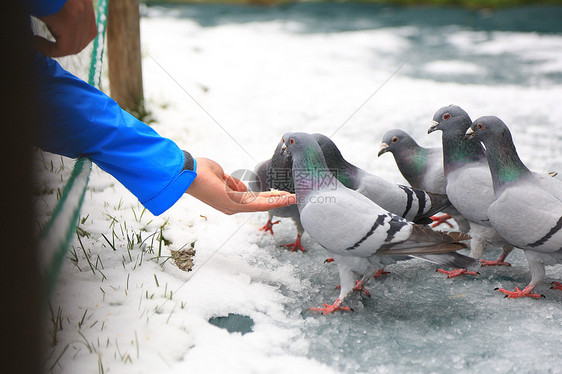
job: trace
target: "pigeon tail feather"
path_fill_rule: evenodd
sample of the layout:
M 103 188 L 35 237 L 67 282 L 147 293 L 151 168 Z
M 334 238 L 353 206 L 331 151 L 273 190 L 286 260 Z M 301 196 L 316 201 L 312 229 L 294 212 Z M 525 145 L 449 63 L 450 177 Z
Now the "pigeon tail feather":
M 453 268 L 470 268 L 479 266 L 479 260 L 454 252 L 449 253 L 434 255 L 430 254 L 414 256 L 413 257 L 419 258 L 424 260 L 430 262 L 443 266 L 447 266 Z
M 404 255 L 411 256 L 427 254 L 441 254 L 445 253 L 454 252 L 468 247 L 465 243 L 453 242 L 451 243 L 445 243 L 441 244 L 420 246 L 414 247 L 399 248 L 396 246 L 389 248 L 382 248 L 375 253 L 378 255 Z

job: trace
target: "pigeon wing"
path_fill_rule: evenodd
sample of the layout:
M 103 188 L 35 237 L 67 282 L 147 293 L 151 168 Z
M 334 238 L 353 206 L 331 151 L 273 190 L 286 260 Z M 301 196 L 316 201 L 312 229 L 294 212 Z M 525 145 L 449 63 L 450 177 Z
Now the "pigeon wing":
M 309 197 L 309 202 L 302 207 L 300 213 L 303 226 L 310 236 L 329 251 L 340 255 L 366 257 L 372 256 L 383 244 L 404 241 L 409 237 L 412 225 L 401 218 L 389 213 L 362 195 L 341 185 L 336 189 L 329 191 L 325 190 L 317 192 Z
M 514 246 L 541 252 L 554 252 L 562 249 L 562 200 L 549 191 L 542 188 L 542 183 L 535 178 L 507 188 L 489 208 L 490 221 L 498 233 Z

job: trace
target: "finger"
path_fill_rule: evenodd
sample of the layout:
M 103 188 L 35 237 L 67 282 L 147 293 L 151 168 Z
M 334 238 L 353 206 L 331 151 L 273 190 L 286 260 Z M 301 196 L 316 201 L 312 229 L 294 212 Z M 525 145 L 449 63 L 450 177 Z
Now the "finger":
M 231 200 L 236 204 L 239 211 L 265 211 L 276 208 L 292 205 L 296 203 L 296 197 L 294 194 L 286 193 L 273 195 L 270 193 L 260 193 L 260 194 L 249 192 L 244 193 L 236 192 L 232 192 L 228 194 Z
M 290 198 L 294 198 L 295 200 L 292 204 L 296 204 L 296 199 L 295 195 L 287 191 L 267 191 L 263 192 L 259 192 L 257 196 L 261 198 L 266 198 L 275 199 L 281 197 L 286 196 Z
M 224 179 L 226 183 L 229 188 L 235 191 L 241 192 L 245 192 L 247 191 L 247 187 L 243 182 L 236 178 L 229 175 L 225 174 Z
M 293 194 L 285 194 L 283 195 L 270 196 L 268 197 L 260 196 L 250 203 L 246 204 L 246 208 L 250 211 L 266 211 L 268 210 L 296 204 L 296 196 Z
M 264 201 L 268 199 L 272 201 L 276 201 L 280 198 L 285 197 L 293 198 L 291 197 L 295 195 L 285 191 L 273 191 L 259 192 L 249 191 L 245 192 L 233 191 L 227 191 L 227 194 L 232 201 L 237 204 L 249 204 L 258 198 Z M 293 203 L 288 203 L 285 205 L 291 205 L 296 203 L 296 199 Z

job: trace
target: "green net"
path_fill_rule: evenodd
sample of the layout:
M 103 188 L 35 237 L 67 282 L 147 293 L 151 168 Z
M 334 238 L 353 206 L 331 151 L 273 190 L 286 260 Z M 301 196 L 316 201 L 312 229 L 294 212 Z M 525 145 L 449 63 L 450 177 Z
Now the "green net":
M 75 232 L 79 217 L 81 207 L 83 203 L 92 166 L 91 160 L 85 158 L 81 158 L 76 161 L 72 173 L 63 190 L 59 201 L 52 214 L 50 219 L 44 227 L 40 234 L 40 246 L 41 256 L 45 259 L 44 282 L 48 294 L 55 283 L 62 264 Z M 90 63 L 88 83 L 96 88 L 100 88 L 107 19 L 108 0 L 99 0 L 97 7 L 97 21 L 98 35 L 94 40 Z

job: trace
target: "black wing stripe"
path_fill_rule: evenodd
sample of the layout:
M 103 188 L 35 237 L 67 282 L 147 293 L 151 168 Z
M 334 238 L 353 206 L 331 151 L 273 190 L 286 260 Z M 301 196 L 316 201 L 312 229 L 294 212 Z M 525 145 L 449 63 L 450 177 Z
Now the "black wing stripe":
M 346 250 L 352 250 L 356 248 L 363 242 L 371 235 L 372 235 L 376 228 L 383 225 L 386 215 L 379 215 L 377 219 L 374 223 L 370 230 L 368 231 L 366 235 L 353 245 L 353 246 L 346 248 Z
M 533 243 L 526 245 L 530 247 L 535 247 L 539 246 L 543 244 L 547 241 L 557 232 L 561 229 L 562 229 L 562 218 L 561 216 L 557 223 L 547 234 L 537 241 Z
M 387 237 L 385 241 L 385 243 L 389 243 L 394 237 L 396 233 L 402 229 L 407 223 L 401 220 L 398 216 L 394 215 L 392 215 L 390 222 L 389 221 L 390 227 L 387 233 Z
M 403 214 L 402 213 L 402 217 L 406 217 L 410 210 L 412 206 L 413 200 L 413 191 L 409 188 L 407 186 L 399 185 L 399 186 L 407 195 L 407 205 L 405 210 Z
M 414 191 L 418 200 L 419 207 L 418 208 L 417 217 L 423 216 L 426 203 L 426 196 L 427 196 L 423 190 L 420 190 L 416 189 Z

